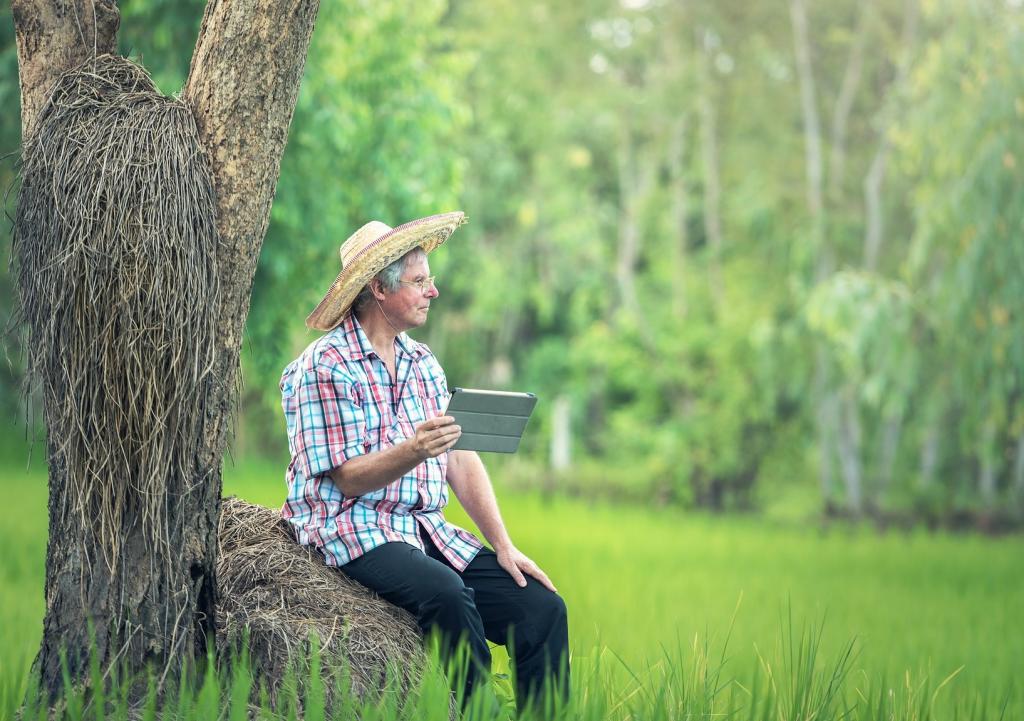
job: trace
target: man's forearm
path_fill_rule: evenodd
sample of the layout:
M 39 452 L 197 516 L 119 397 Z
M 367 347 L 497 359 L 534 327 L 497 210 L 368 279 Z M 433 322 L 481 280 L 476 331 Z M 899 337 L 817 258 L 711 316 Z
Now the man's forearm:
M 353 457 L 331 471 L 331 475 L 345 496 L 357 496 L 380 489 L 395 481 L 426 460 L 447 451 L 457 440 L 461 432 L 451 416 L 437 416 L 417 425 L 414 437 L 383 450 Z
M 380 451 L 354 457 L 331 471 L 331 476 L 345 496 L 356 496 L 375 491 L 388 485 L 407 473 L 423 461 L 411 442 L 406 441 Z
M 450 453 L 448 481 L 458 500 L 495 551 L 512 546 L 511 540 L 502 520 L 493 488 L 484 466 L 478 455 L 471 451 L 454 451 Z

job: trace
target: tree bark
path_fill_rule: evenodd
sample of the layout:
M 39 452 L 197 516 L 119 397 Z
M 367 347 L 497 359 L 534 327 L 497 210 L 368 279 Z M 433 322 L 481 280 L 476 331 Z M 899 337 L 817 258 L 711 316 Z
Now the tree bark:
M 120 16 L 115 0 L 12 0 L 11 5 L 16 37 L 21 101 L 22 139 L 24 144 L 31 136 L 33 126 L 53 87 L 63 73 L 98 55 L 116 52 L 117 38 Z
M 77 543 L 67 540 L 83 538 L 85 532 L 77 517 L 65 512 L 66 466 L 49 441 L 49 529 L 45 581 L 47 608 L 44 620 L 43 641 L 34 666 L 44 688 L 55 697 L 61 686 L 60 647 L 66 648 L 68 669 L 73 680 L 81 678 L 87 669 L 91 644 L 95 643 L 97 655 L 104 660 L 116 658 L 115 642 L 110 637 L 110 624 L 98 620 L 109 615 L 111 602 L 118 598 L 113 577 L 102 568 L 93 573 L 93 566 L 104 567 L 99 549 L 90 559 Z M 120 15 L 113 1 L 11 0 L 18 56 L 23 148 L 30 143 L 37 120 L 61 74 L 104 52 L 112 52 L 116 46 Z M 128 529 L 122 563 L 136 563 L 137 536 Z M 144 585 L 129 590 L 126 595 L 130 600 L 147 591 Z M 151 621 L 132 614 L 142 626 Z
M 182 97 L 193 109 L 213 170 L 218 198 L 218 229 L 221 244 L 218 254 L 222 299 L 220 317 L 222 362 L 220 368 L 227 387 L 233 385 L 237 373 L 239 349 L 249 305 L 252 282 L 261 245 L 266 232 L 284 148 L 297 97 L 319 0 L 293 0 L 287 4 L 270 0 L 209 0 Z M 226 438 L 224 429 L 217 429 L 208 441 L 208 453 L 219 462 Z M 222 418 L 227 419 L 234 393 L 226 391 L 222 394 Z
M 95 652 L 103 670 L 122 664 L 138 672 L 150 664 L 160 670 L 161 686 L 212 646 L 215 615 L 215 560 L 221 482 L 220 467 L 236 398 L 240 346 L 257 258 L 266 227 L 319 0 L 294 0 L 288 4 L 264 0 L 209 0 L 183 97 L 193 111 L 212 170 L 217 194 L 219 322 L 213 387 L 204 400 L 206 432 L 194 462 L 194 478 L 171 478 L 166 496 L 171 546 L 178 553 L 171 563 L 158 560 L 153 548 L 142 542 L 145 517 L 126 517 L 121 533 L 123 551 L 117 566 L 109 570 L 102 555 L 72 541 L 83 532 L 61 503 L 67 474 L 57 453 L 50 457 L 50 522 L 46 578 L 47 611 L 36 670 L 52 699 L 62 688 L 60 650 L 66 648 L 71 681 L 87 679 L 90 654 Z M 18 42 L 23 137 L 26 141 L 54 82 L 62 73 L 116 47 L 117 7 L 113 0 L 14 0 L 12 7 Z

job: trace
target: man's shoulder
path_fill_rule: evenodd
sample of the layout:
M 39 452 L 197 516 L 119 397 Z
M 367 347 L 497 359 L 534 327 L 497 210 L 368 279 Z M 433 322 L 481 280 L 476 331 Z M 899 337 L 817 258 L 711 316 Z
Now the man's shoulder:
M 424 392 L 432 396 L 447 393 L 447 381 L 445 373 L 438 359 L 426 344 L 416 342 L 415 359 L 419 380 L 423 384 Z
M 420 366 L 428 369 L 432 372 L 443 375 L 443 370 L 439 361 L 427 344 L 417 341 L 407 335 L 405 336 L 409 350 Z
M 354 359 L 355 355 L 358 355 L 358 342 L 342 325 L 322 335 L 308 346 L 307 351 L 313 366 L 319 366 L 332 367 L 344 364 Z
M 282 374 L 282 380 L 308 374 L 338 376 L 345 376 L 350 374 L 348 365 L 350 350 L 348 337 L 339 327 L 324 334 L 310 343 L 297 358 L 287 365 Z
M 432 359 L 435 357 L 427 344 L 416 340 L 406 333 L 402 333 L 402 342 L 404 342 L 409 352 L 417 359 L 428 358 Z

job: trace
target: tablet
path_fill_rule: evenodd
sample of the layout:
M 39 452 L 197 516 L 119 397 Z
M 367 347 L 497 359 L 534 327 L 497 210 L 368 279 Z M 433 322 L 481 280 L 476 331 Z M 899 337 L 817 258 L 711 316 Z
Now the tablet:
M 478 451 L 512 453 L 516 452 L 524 429 L 537 401 L 536 395 L 529 393 L 508 392 L 458 388 L 454 388 L 445 413 L 455 418 L 455 423 L 463 429 L 460 438 L 452 448 Z

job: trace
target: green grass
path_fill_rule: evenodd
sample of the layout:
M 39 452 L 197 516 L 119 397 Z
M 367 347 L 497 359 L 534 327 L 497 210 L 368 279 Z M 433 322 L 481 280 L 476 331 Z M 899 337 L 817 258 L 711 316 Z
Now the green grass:
M 722 684 L 715 711 L 736 718 L 805 718 L 799 710 L 824 693 L 837 665 L 845 658 L 835 703 L 826 718 L 841 718 L 841 708 L 854 709 L 850 718 L 998 718 L 1005 702 L 1007 718 L 1024 718 L 1019 669 L 1024 668 L 1024 578 L 1021 573 L 1024 539 L 937 535 L 920 532 L 879 535 L 868 529 L 820 528 L 770 524 L 752 517 L 724 518 L 661 510 L 500 493 L 501 507 L 515 542 L 547 571 L 568 603 L 573 657 L 574 717 L 667 718 L 700 710 L 697 701 Z M 46 515 L 45 473 L 19 464 L 0 469 L 0 489 L 11 502 L 0 528 L 0 713 L 10 713 L 20 699 L 42 629 Z M 224 492 L 275 507 L 284 499 L 281 466 L 249 463 L 226 469 Z M 471 528 L 464 513 L 453 506 L 448 517 Z M 507 659 L 495 653 L 495 671 L 506 671 Z

